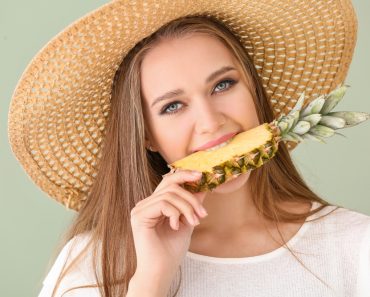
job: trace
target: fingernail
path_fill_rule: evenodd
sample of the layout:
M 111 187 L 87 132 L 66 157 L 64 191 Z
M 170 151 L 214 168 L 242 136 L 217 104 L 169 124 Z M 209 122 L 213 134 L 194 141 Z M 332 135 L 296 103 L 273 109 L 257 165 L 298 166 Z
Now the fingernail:
M 200 207 L 200 213 L 201 213 L 203 217 L 207 216 L 208 214 L 204 207 Z
M 200 223 L 199 219 L 198 218 L 195 214 L 193 214 L 195 225 L 199 225 Z

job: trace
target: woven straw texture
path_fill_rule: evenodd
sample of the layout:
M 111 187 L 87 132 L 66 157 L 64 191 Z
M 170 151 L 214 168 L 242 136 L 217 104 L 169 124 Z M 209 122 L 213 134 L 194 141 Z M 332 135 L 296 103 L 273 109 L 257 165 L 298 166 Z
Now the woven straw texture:
M 346 0 L 297 0 L 293 1 L 279 0 L 233 0 L 229 1 L 211 0 L 142 0 L 138 1 L 114 1 L 105 5 L 74 22 L 42 48 L 29 64 L 18 83 L 11 101 L 8 123 L 9 140 L 14 154 L 32 180 L 48 195 L 72 210 L 80 210 L 94 181 L 104 142 L 105 125 L 110 109 L 110 92 L 115 72 L 126 53 L 139 41 L 169 21 L 187 15 L 212 15 L 224 22 L 238 35 L 254 62 L 272 104 L 276 117 L 292 109 L 303 90 L 307 99 L 306 104 L 319 95 L 328 93 L 344 81 L 351 61 L 356 41 L 357 22 L 351 2 Z M 287 143 L 290 149 L 294 148 L 294 144 Z

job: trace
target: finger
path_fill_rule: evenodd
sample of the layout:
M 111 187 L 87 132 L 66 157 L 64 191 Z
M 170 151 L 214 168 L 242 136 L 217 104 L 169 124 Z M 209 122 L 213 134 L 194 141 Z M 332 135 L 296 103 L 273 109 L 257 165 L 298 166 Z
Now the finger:
M 143 209 L 154 208 L 163 201 L 165 201 L 169 203 L 177 209 L 179 213 L 184 215 L 188 221 L 190 225 L 196 226 L 199 222 L 199 221 L 192 206 L 185 200 L 180 196 L 175 193 L 171 192 L 166 192 L 162 194 L 159 194 L 157 198 L 140 206 L 135 207 L 135 210 L 132 211 L 132 216 Z M 151 219 L 155 219 L 153 216 Z
M 158 194 L 159 192 L 163 192 L 163 189 L 167 186 L 171 184 L 176 183 L 179 179 L 179 177 L 174 179 L 173 180 L 172 176 L 170 180 L 168 180 L 170 173 L 169 172 L 167 178 L 166 176 L 166 181 L 162 180 L 155 190 L 152 195 L 142 200 L 138 201 L 135 205 L 135 207 L 138 206 L 144 205 L 148 202 L 153 200 L 157 196 L 153 194 Z M 170 174 L 179 174 L 181 172 L 180 178 L 183 177 L 183 179 L 180 179 L 180 182 L 177 182 L 177 184 L 186 182 L 187 181 L 194 181 L 200 179 L 202 175 L 201 172 L 188 170 L 180 170 Z M 203 202 L 205 194 L 207 193 L 193 193 L 196 197 L 201 199 L 201 202 Z M 194 175 L 195 172 L 198 172 L 198 175 Z M 182 188 L 181 185 L 180 188 Z
M 189 224 L 189 223 L 185 216 L 184 215 L 180 215 L 179 218 L 179 225 L 180 223 L 183 224 L 185 226 L 195 227 L 193 226 L 195 225 Z
M 193 195 L 180 187 L 180 186 L 172 185 L 168 187 L 161 192 L 156 194 L 156 198 L 146 201 L 146 203 L 137 207 L 150 207 L 158 202 L 158 201 L 163 199 L 171 203 L 184 215 L 191 225 L 196 226 L 199 222 L 198 217 L 196 214 L 198 211 L 200 203 L 199 201 L 195 201 L 197 198 L 190 196 Z M 199 217 L 204 217 L 207 216 L 200 211 Z M 193 201 L 193 204 L 187 200 Z
M 131 222 L 133 226 L 143 226 L 147 228 L 153 228 L 165 217 L 169 218 L 170 226 L 172 229 L 177 230 L 176 227 L 178 221 L 181 213 L 176 207 L 169 202 L 165 200 L 160 200 L 154 204 L 149 207 L 148 206 L 138 209 L 134 209 L 131 213 Z
M 197 193 L 193 194 L 188 191 L 180 186 L 176 184 L 173 184 L 168 187 L 161 190 L 157 193 L 160 194 L 165 193 L 166 191 L 175 193 L 179 196 L 186 200 L 189 204 L 190 203 L 194 210 L 195 211 L 197 212 L 198 216 L 202 217 L 202 218 L 206 216 L 207 212 L 205 208 L 203 207 L 202 203 L 204 199 L 202 198 L 204 197 L 206 193 Z M 199 194 L 200 195 L 195 195 L 195 194 Z
M 208 211 L 204 208 L 203 203 L 207 192 L 191 193 L 186 190 L 180 186 L 175 184 L 173 184 L 168 188 L 162 189 L 160 190 L 156 193 L 136 203 L 135 207 L 131 210 L 133 211 L 138 209 L 148 204 L 154 203 L 158 198 L 158 195 L 160 195 L 171 189 L 171 192 L 175 192 L 178 191 L 179 195 L 184 197 L 193 207 L 195 212 L 197 213 L 199 217 L 203 218 L 208 215 Z
M 180 170 L 168 175 L 165 175 L 160 183 L 154 192 L 155 193 L 161 189 L 171 184 L 175 183 L 180 185 L 186 182 L 193 182 L 200 179 L 202 176 L 201 172 L 195 173 L 194 171 L 188 170 Z
M 179 210 L 182 215 L 184 215 L 189 223 L 190 224 L 194 226 L 200 223 L 196 215 L 196 213 L 194 209 L 190 203 L 189 203 L 184 199 L 180 196 L 173 192 L 168 192 L 164 195 L 163 199 L 167 201 L 173 205 Z
M 171 217 L 170 220 L 170 224 L 171 228 L 175 230 L 179 230 L 179 218 Z

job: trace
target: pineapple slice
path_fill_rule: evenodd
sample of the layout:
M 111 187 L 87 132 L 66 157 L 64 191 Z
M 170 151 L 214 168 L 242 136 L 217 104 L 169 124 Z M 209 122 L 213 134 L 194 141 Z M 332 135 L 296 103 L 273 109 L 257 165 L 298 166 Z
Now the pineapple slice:
M 189 170 L 194 170 L 202 172 L 202 178 L 197 182 L 188 182 L 184 184 L 184 188 L 192 192 L 197 192 L 211 190 L 223 183 L 243 173 L 261 166 L 273 157 L 278 148 L 279 134 L 278 127 L 273 124 L 265 123 L 247 131 L 238 134 L 231 139 L 230 143 L 225 146 L 212 151 L 198 151 L 188 156 L 169 165 L 172 171 L 178 168 Z
M 279 141 L 287 141 L 300 142 L 308 139 L 325 143 L 323 138 L 327 138 L 337 134 L 342 135 L 334 130 L 351 127 L 369 119 L 370 119 L 370 114 L 363 112 L 355 112 L 347 111 L 331 112 L 334 107 L 338 104 L 344 95 L 347 88 L 346 84 L 337 88 L 327 95 L 323 95 L 311 101 L 307 106 L 302 109 L 304 98 L 304 91 L 301 95 L 294 108 L 286 115 L 282 115 L 277 119 L 270 123 L 266 123 L 237 135 L 225 146 L 212 151 L 199 151 L 173 163 L 168 166 L 172 172 L 179 168 L 187 170 L 194 170 L 202 172 L 202 177 L 200 181 L 184 183 L 183 187 L 191 192 L 198 192 L 211 190 L 232 178 L 261 166 L 274 157 L 277 150 Z

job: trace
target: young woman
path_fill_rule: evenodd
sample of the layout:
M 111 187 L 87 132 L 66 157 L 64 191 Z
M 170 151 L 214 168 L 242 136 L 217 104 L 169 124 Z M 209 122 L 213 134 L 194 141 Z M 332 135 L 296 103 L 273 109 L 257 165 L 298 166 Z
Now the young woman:
M 66 237 L 66 243 L 46 278 L 40 296 L 319 296 L 368 296 L 370 240 L 370 217 L 347 209 L 332 205 L 315 194 L 306 184 L 297 171 L 290 157 L 288 145 L 281 141 L 276 156 L 260 168 L 240 175 L 208 192 L 191 193 L 181 186 L 184 182 L 199 180 L 199 172 L 184 170 L 169 172 L 167 165 L 199 150 L 206 150 L 221 144 L 234 135 L 275 119 L 280 111 L 279 106 L 291 109 L 294 104 L 289 93 L 279 93 L 279 88 L 275 89 L 276 101 L 269 100 L 273 74 L 281 74 L 278 58 L 270 68 L 272 73 L 267 84 L 258 72 L 258 57 L 251 58 L 245 44 L 234 31 L 218 18 L 204 15 L 192 16 L 188 13 L 165 23 L 151 34 L 146 34 L 130 47 L 117 68 L 110 62 L 115 71 L 111 90 L 98 83 L 96 95 L 109 96 L 109 111 L 99 165 L 87 195 L 81 200 L 82 187 L 62 187 L 64 195 L 53 194 L 56 199 L 79 212 Z M 343 65 L 336 70 L 338 76 L 329 76 L 321 89 L 330 91 L 333 82 L 343 80 L 348 69 Z M 100 9 L 108 15 L 123 5 L 119 0 Z M 86 108 L 81 114 L 88 120 L 100 111 Z M 289 86 L 282 80 L 277 84 L 288 92 Z M 84 100 L 80 99 L 70 106 L 82 106 Z M 337 1 L 347 5 L 347 13 L 352 8 L 348 2 Z M 73 141 L 81 129 L 70 134 Z M 93 19 L 86 18 L 86 23 L 93 24 Z M 81 156 L 85 151 L 76 149 Z M 297 79 L 300 85 L 306 80 Z M 346 48 L 350 54 L 354 48 Z M 292 75 L 290 83 L 296 82 Z M 259 46 L 257 41 L 250 46 Z M 86 67 L 95 67 L 89 62 Z M 74 30 L 77 37 L 80 31 Z

